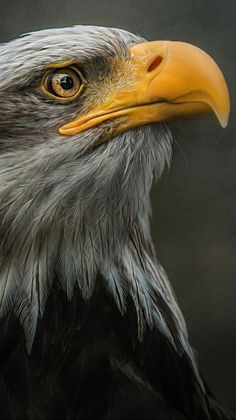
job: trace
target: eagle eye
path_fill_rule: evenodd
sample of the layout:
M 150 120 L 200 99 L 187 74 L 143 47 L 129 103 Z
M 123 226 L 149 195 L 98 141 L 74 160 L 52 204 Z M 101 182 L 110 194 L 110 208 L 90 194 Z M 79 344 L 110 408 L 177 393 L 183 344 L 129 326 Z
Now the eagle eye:
M 83 82 L 81 76 L 76 69 L 69 67 L 71 68 L 60 68 L 54 69 L 49 71 L 44 78 L 43 82 L 41 86 L 41 91 L 48 96 L 55 99 L 72 100 L 76 98 L 80 93 L 83 86 Z

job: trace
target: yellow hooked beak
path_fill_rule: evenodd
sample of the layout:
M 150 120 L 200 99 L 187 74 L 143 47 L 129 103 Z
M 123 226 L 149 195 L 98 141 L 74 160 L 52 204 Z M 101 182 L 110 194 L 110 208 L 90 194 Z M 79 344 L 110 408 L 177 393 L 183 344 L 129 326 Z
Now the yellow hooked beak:
M 212 110 L 216 115 L 222 127 L 226 127 L 229 118 L 230 102 L 228 89 L 224 78 L 218 66 L 210 56 L 200 49 L 187 43 L 166 41 L 153 41 L 136 45 L 130 48 L 130 60 L 127 64 L 127 72 L 132 68 L 132 82 L 130 87 L 116 89 L 108 95 L 104 102 L 100 104 L 90 112 L 59 128 L 59 132 L 64 135 L 71 135 L 79 133 L 109 120 L 118 121 L 114 125 L 112 136 L 142 125 L 154 122 L 187 117 Z

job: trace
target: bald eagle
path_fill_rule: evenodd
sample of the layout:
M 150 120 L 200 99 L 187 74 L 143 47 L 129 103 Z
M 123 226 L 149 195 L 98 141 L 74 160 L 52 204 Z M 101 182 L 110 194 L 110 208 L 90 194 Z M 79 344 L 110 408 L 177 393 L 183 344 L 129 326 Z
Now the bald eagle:
M 68 28 L 44 30 L 25 35 L 0 47 L 0 173 L 0 332 L 0 419 L 145 419 L 174 420 L 234 419 L 234 415 L 226 411 L 216 402 L 202 379 L 189 341 L 184 319 L 164 270 L 156 258 L 149 228 L 150 203 L 149 194 L 154 175 L 159 178 L 165 166 L 170 164 L 172 139 L 168 121 L 213 110 L 222 126 L 226 126 L 229 113 L 229 95 L 223 75 L 213 60 L 199 48 L 183 42 L 157 41 L 147 42 L 142 38 L 122 30 L 90 26 L 77 26 Z

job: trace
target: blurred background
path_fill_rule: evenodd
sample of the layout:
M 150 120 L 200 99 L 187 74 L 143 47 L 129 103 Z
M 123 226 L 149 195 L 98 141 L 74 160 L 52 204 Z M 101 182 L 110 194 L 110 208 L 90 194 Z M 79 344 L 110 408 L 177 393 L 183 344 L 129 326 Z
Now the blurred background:
M 235 103 L 236 81 L 236 0 L 57 0 L 0 0 L 1 13 L 0 42 L 5 42 L 19 36 L 22 33 L 44 28 L 66 26 L 77 24 L 91 24 L 122 28 L 140 35 L 150 40 L 167 39 L 186 41 L 197 45 L 211 54 L 222 69 L 230 88 L 232 103 L 232 112 L 229 125 L 225 130 L 221 129 L 213 115 L 196 120 L 177 123 L 173 125 L 174 141 L 174 155 L 172 167 L 152 189 L 153 213 L 152 230 L 158 257 L 165 268 L 171 281 L 186 319 L 192 344 L 196 350 L 201 372 L 215 396 L 225 405 L 236 411 L 236 257 L 235 253 L 236 241 L 236 124 Z

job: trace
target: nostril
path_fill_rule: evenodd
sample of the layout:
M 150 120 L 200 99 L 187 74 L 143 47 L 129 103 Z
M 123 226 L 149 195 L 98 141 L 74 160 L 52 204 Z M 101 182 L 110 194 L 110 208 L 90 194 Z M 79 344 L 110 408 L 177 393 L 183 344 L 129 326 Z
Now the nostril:
M 159 66 L 163 59 L 161 56 L 157 56 L 151 63 L 148 68 L 147 71 L 150 72 L 157 68 Z

